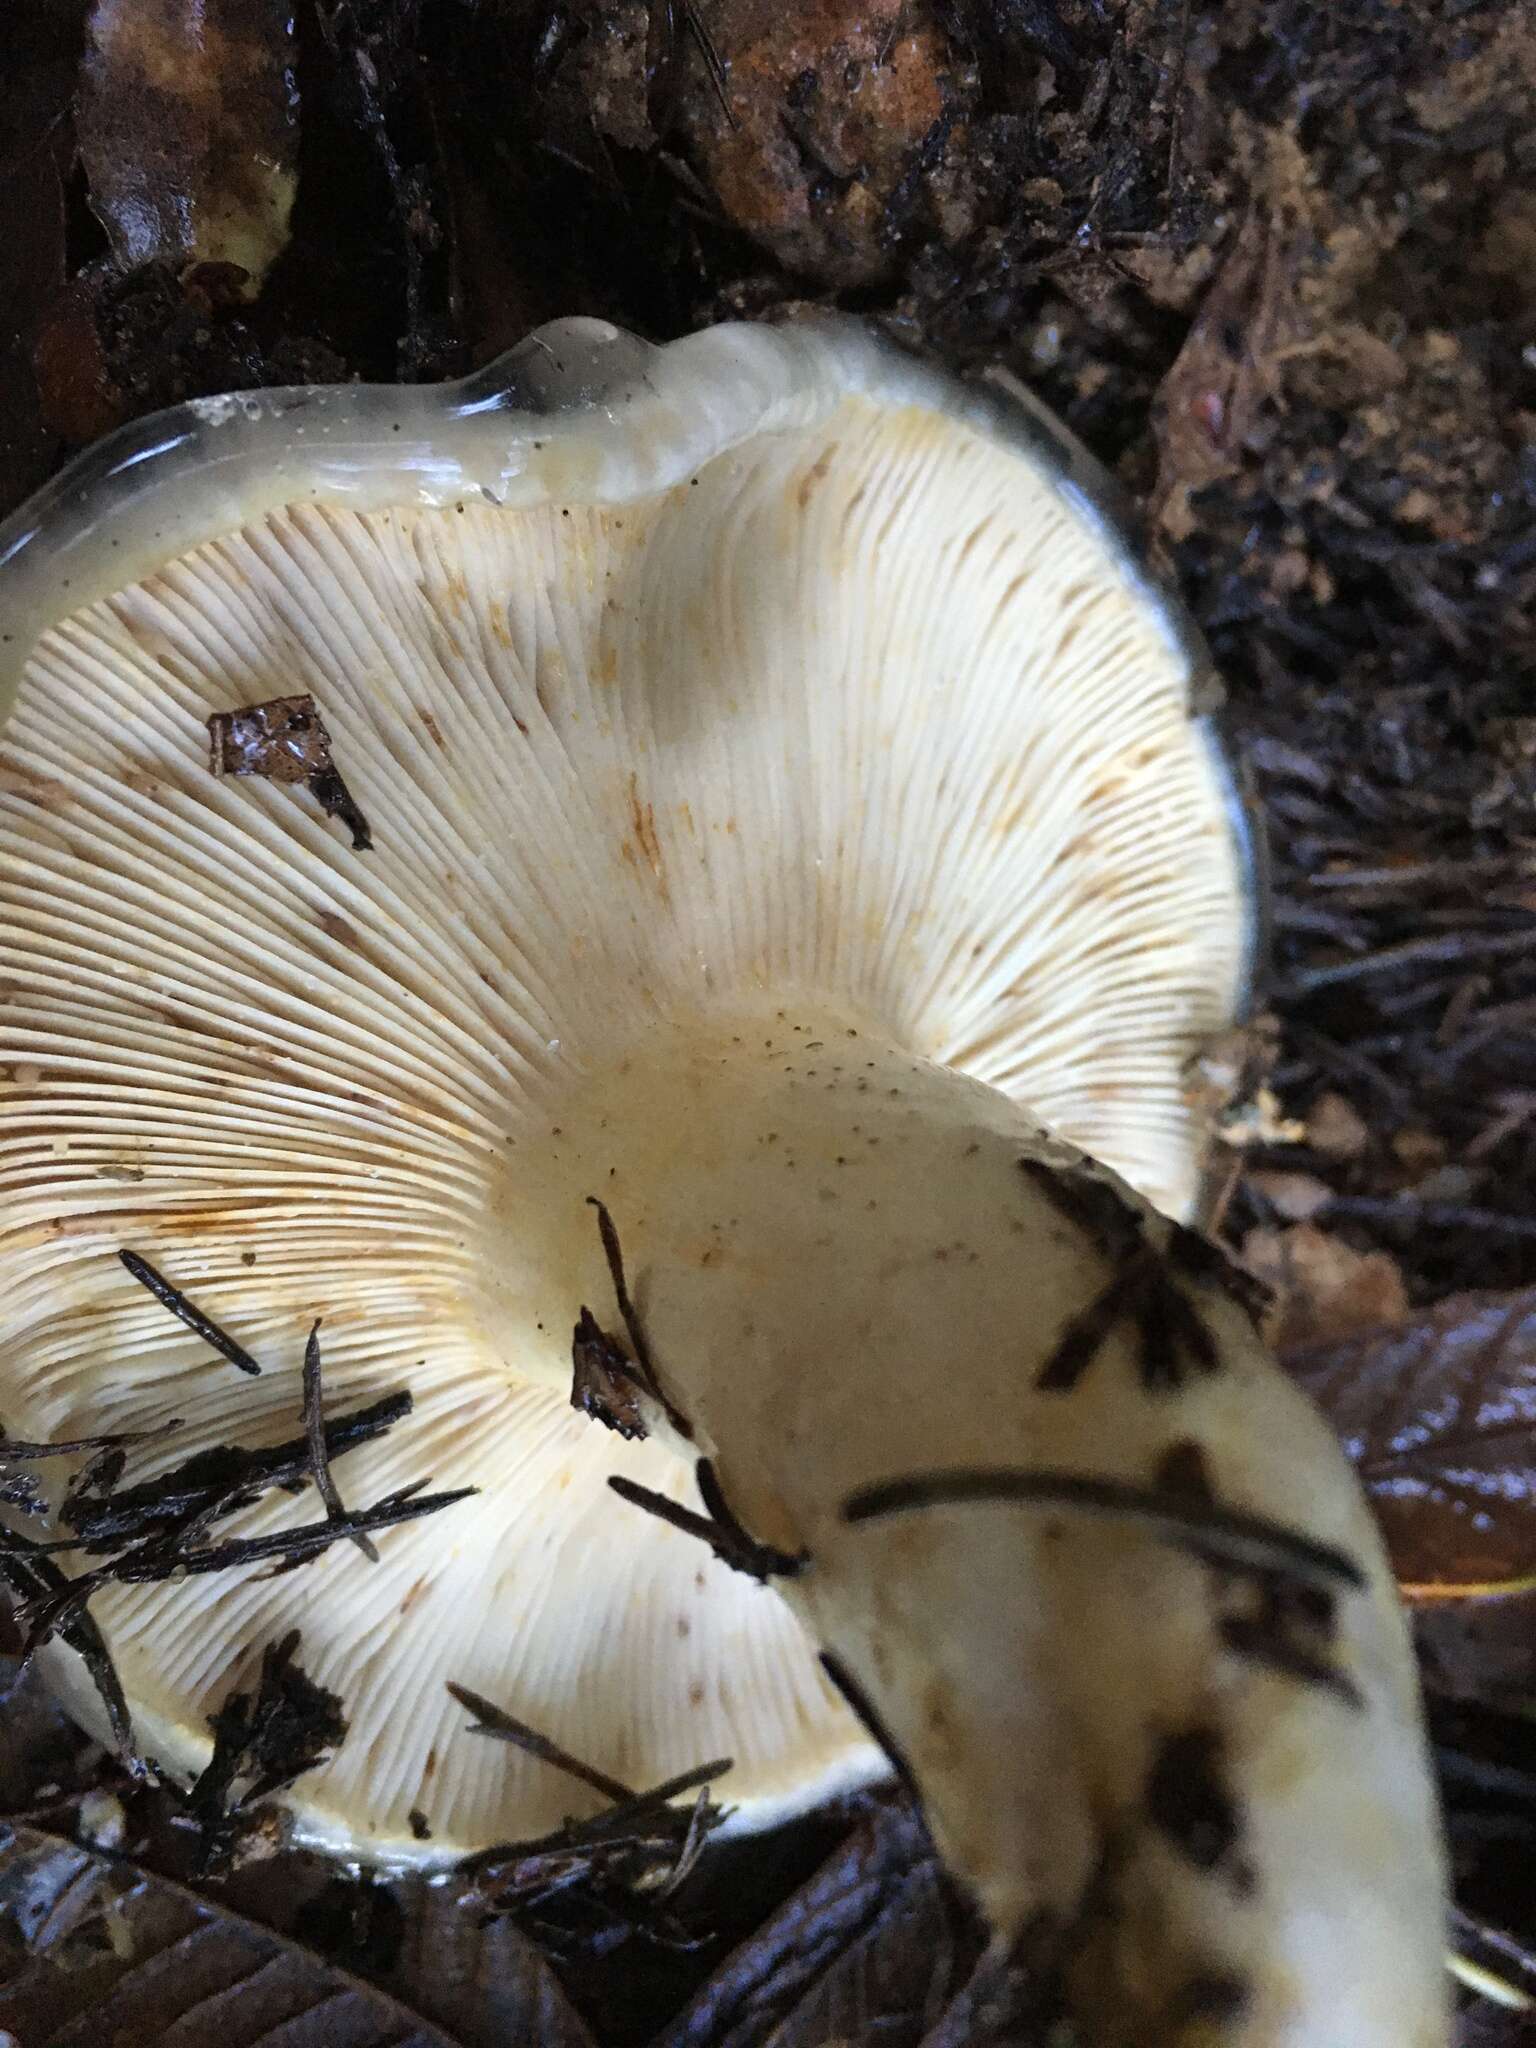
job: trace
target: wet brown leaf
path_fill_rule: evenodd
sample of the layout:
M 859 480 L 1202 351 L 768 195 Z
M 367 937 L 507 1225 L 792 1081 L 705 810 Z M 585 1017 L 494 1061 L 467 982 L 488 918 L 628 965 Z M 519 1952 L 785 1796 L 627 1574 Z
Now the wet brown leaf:
M 1433 1597 L 1529 1578 L 1536 1558 L 1536 1289 L 1519 1293 L 1460 1296 L 1398 1326 L 1288 1353 L 1289 1368 L 1333 1420 L 1357 1466 L 1385 1532 L 1399 1579 L 1407 1588 Z
M 871 1811 L 837 1852 L 720 1968 L 653 2045 L 660 2048 L 811 2048 L 831 2042 L 880 2042 L 883 2048 L 915 2048 L 935 2026 L 973 1963 L 980 1944 L 946 1894 L 933 1852 L 917 1820 L 903 1807 Z
M 1471 1701 L 1519 1715 L 1527 1714 L 1536 1700 L 1536 1590 L 1495 1597 L 1437 1599 L 1419 1604 L 1414 1611 L 1415 1633 L 1424 1685 L 1441 1696 Z
M 238 1871 L 221 1894 L 237 1912 L 325 1954 L 342 1968 L 364 1978 L 464 2048 L 593 2048 L 590 2034 L 569 2004 L 551 1967 L 529 1937 L 505 1919 L 488 1921 L 464 1904 L 462 1885 L 407 1882 L 393 1886 L 345 1878 L 318 1857 L 289 1853 Z
M 170 2040 L 195 2048 L 295 2048 L 323 2042 L 327 2048 L 454 2048 L 454 2038 L 399 2003 L 249 1922 L 135 1867 L 29 1827 L 14 1827 L 0 1836 L 0 2023 L 16 2041 L 30 2043 L 75 2038 L 109 2042 L 116 2048 L 157 2048 Z
M 158 261 L 232 267 L 236 285 L 252 297 L 287 242 L 295 190 L 298 129 L 295 26 L 288 0 L 94 0 L 78 112 L 80 152 L 90 185 L 90 201 L 122 270 Z

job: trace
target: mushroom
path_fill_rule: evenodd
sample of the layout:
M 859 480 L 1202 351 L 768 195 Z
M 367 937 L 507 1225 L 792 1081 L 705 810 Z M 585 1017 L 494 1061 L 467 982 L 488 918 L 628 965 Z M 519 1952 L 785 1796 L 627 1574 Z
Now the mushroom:
M 110 1589 L 93 1603 L 148 1750 L 174 1772 L 206 1759 L 206 1717 L 262 1645 L 303 1619 L 306 1666 L 349 1702 L 350 1740 L 291 1795 L 303 1838 L 365 1860 L 418 1866 L 551 1825 L 579 1796 L 545 1764 L 469 1735 L 446 1682 L 485 1695 L 623 1783 L 651 1783 L 724 1752 L 736 1826 L 761 1826 L 899 1763 L 1001 1942 L 1042 1943 L 1096 2042 L 1423 2048 L 1444 2040 L 1441 1856 L 1406 1631 L 1382 1549 L 1339 1447 L 1263 1348 L 1241 1282 L 1194 1229 L 1206 1133 L 1185 1070 L 1238 1009 L 1250 969 L 1256 892 L 1199 643 L 1128 553 L 1098 473 L 1022 392 L 955 384 L 839 320 L 708 331 L 657 350 L 596 322 L 560 322 L 461 387 L 277 391 L 198 403 L 126 431 L 32 502 L 2 536 L 6 638 L 0 1420 L 34 1439 L 183 1422 L 140 1455 L 170 1461 L 241 1428 L 292 1436 L 306 1329 L 322 1314 L 335 1400 L 412 1386 L 414 1421 L 348 1457 L 343 1483 L 379 1495 L 421 1474 L 482 1489 L 445 1519 L 381 1535 L 377 1564 L 340 1544 L 303 1576 Z M 209 775 L 207 720 L 309 694 L 374 841 L 364 852 L 294 782 Z M 267 1367 L 240 1380 L 123 1274 L 123 1246 L 163 1268 Z M 50 1648 L 51 1669 L 83 1721 L 102 1719 L 72 1651 Z M 243 1518 L 254 1529 L 303 1511 L 285 1500 Z

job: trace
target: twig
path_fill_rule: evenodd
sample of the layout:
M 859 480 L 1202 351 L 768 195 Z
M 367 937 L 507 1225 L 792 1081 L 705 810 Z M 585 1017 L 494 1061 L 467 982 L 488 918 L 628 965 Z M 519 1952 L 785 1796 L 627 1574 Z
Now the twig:
M 465 1686 L 449 1681 L 446 1688 L 454 1699 L 476 1717 L 473 1731 L 508 1743 L 568 1774 L 616 1805 L 632 1803 L 639 1795 L 629 1786 L 582 1762 L 549 1738 Z
M 1390 973 L 1401 967 L 1444 961 L 1451 962 L 1536 951 L 1536 923 L 1527 930 L 1495 933 L 1465 932 L 1415 938 L 1358 957 L 1296 970 L 1278 993 L 1293 999 L 1379 973 Z
M 252 1376 L 259 1376 L 262 1368 L 247 1350 L 226 1333 L 146 1260 L 130 1250 L 121 1249 L 118 1256 L 127 1271 L 191 1331 L 242 1372 Z
M 1242 1569 L 1272 1572 L 1325 1589 L 1339 1584 L 1357 1588 L 1366 1584 L 1362 1570 L 1344 1553 L 1263 1517 L 1126 1482 L 1069 1472 L 978 1468 L 915 1474 L 866 1486 L 845 1500 L 842 1512 L 847 1523 L 859 1524 L 906 1512 L 953 1506 L 1004 1504 L 1060 1509 L 1139 1524 L 1153 1534 L 1182 1548 Z
M 662 1389 L 642 1323 L 629 1292 L 617 1229 L 605 1204 L 596 1196 L 587 1196 L 587 1202 L 597 1213 L 600 1235 L 619 1311 L 630 1342 L 639 1379 L 647 1392 L 660 1404 L 673 1425 L 685 1439 L 691 1439 L 693 1432 L 686 1418 L 672 1404 Z
M 26 1603 L 17 1616 L 26 1632 L 28 1654 L 83 1609 L 94 1594 L 110 1584 L 143 1584 L 210 1574 L 278 1558 L 288 1567 L 311 1560 L 338 1542 L 361 1531 L 381 1530 L 440 1512 L 478 1492 L 473 1486 L 427 1496 L 420 1495 L 419 1483 L 364 1509 L 349 1511 L 341 1521 L 328 1520 L 192 1549 L 182 1549 L 177 1541 L 157 1541 L 135 1547 L 107 1564 L 63 1582 L 63 1588 L 42 1601 Z
M 622 1475 L 611 1475 L 607 1484 L 627 1502 L 641 1508 L 675 1528 L 704 1542 L 721 1562 L 765 1584 L 769 1577 L 793 1577 L 802 1572 L 810 1561 L 805 1553 L 792 1554 L 758 1542 L 744 1531 L 733 1515 L 723 1522 L 710 1514 L 702 1515 Z M 696 1468 L 702 1495 L 721 1500 L 709 1461 L 701 1460 Z
M 330 1468 L 323 1412 L 319 1335 L 321 1320 L 316 1317 L 308 1337 L 303 1367 L 303 1411 L 311 1469 L 317 1490 L 332 1522 L 342 1523 L 347 1514 Z M 359 1551 L 372 1563 L 379 1563 L 379 1552 L 369 1536 L 355 1530 L 351 1538 Z
M 1421 1200 L 1411 1195 L 1384 1197 L 1330 1195 L 1325 1207 L 1328 1214 L 1369 1221 L 1462 1228 L 1487 1234 L 1536 1239 L 1536 1218 L 1448 1202 Z

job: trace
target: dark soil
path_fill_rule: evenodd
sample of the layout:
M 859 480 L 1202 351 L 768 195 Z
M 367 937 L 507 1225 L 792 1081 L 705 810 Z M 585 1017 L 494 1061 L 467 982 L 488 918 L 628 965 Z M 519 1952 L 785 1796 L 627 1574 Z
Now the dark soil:
M 113 424 L 195 393 L 298 380 L 447 378 L 482 363 L 548 316 L 598 313 L 656 338 L 809 300 L 867 313 L 904 344 L 965 371 L 1001 363 L 1042 393 L 1131 491 L 1157 553 L 1210 638 L 1270 821 L 1275 873 L 1270 1118 L 1227 1194 L 1228 1233 L 1285 1235 L 1299 1216 L 1395 1262 L 1412 1300 L 1529 1283 L 1536 1272 L 1536 123 L 1536 20 L 1523 0 L 649 0 L 300 0 L 292 44 L 269 0 L 225 0 L 224 15 L 293 74 L 298 119 L 274 130 L 300 174 L 291 237 L 263 283 L 162 233 L 124 263 L 125 191 L 201 176 L 197 106 L 147 106 L 134 124 L 98 49 L 81 93 L 85 0 L 8 0 L 0 107 L 0 514 Z M 719 1940 L 693 1956 L 595 1964 L 584 1975 L 608 2040 L 640 2040 L 674 2010 L 723 1952 Z M 1528 1928 L 1535 1799 L 1524 1737 L 1522 1793 L 1495 1826 L 1467 1794 L 1483 1907 Z M 827 1845 L 781 1849 L 721 1912 L 741 1933 Z M 1484 1801 L 1514 1724 L 1464 1704 L 1441 1732 L 1480 1755 Z M 272 124 L 272 107 L 218 116 Z

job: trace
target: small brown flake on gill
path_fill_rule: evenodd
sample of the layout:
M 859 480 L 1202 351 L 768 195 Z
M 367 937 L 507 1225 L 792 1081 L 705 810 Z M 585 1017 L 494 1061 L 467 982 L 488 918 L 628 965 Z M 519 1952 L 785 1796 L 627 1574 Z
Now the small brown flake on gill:
M 631 1295 L 616 1226 L 605 1203 L 591 1195 L 586 1202 L 596 1211 L 600 1236 L 618 1309 L 629 1341 L 630 1353 L 627 1358 L 617 1339 L 603 1331 L 584 1305 L 575 1331 L 575 1380 L 571 1403 L 626 1434 L 644 1435 L 644 1427 L 634 1392 L 636 1388 L 659 1404 L 674 1429 L 687 1441 L 693 1437 L 692 1427 L 663 1391 L 643 1326 Z M 583 1399 L 583 1370 L 590 1374 L 590 1386 L 600 1399 L 605 1381 L 619 1379 L 628 1382 L 629 1394 L 613 1416 Z M 625 1428 L 615 1415 L 632 1411 L 635 1426 Z
M 373 846 L 371 830 L 333 759 L 333 743 L 312 694 L 274 698 L 260 704 L 209 715 L 210 770 L 217 777 L 263 777 L 283 784 L 307 786 L 327 815 L 339 819 L 351 832 L 354 851 L 367 851 Z
M 1066 1220 L 1082 1231 L 1113 1270 L 1107 1284 L 1060 1332 L 1035 1381 L 1041 1391 L 1066 1392 L 1073 1390 L 1117 1325 L 1129 1320 L 1137 1334 L 1141 1383 L 1149 1391 L 1174 1391 L 1184 1384 L 1190 1368 L 1209 1375 L 1220 1368 L 1218 1345 L 1195 1304 L 1183 1293 L 1171 1258 L 1150 1241 L 1143 1218 L 1115 1189 L 1088 1169 L 1057 1169 L 1037 1160 L 1021 1159 L 1020 1168 Z
M 708 1512 L 702 1514 L 621 1475 L 611 1475 L 607 1483 L 623 1500 L 648 1512 L 677 1529 L 701 1540 L 722 1563 L 764 1584 L 770 1578 L 797 1577 L 810 1563 L 807 1552 L 789 1553 L 751 1538 L 725 1503 L 710 1461 L 700 1459 L 695 1466 L 696 1481 Z

